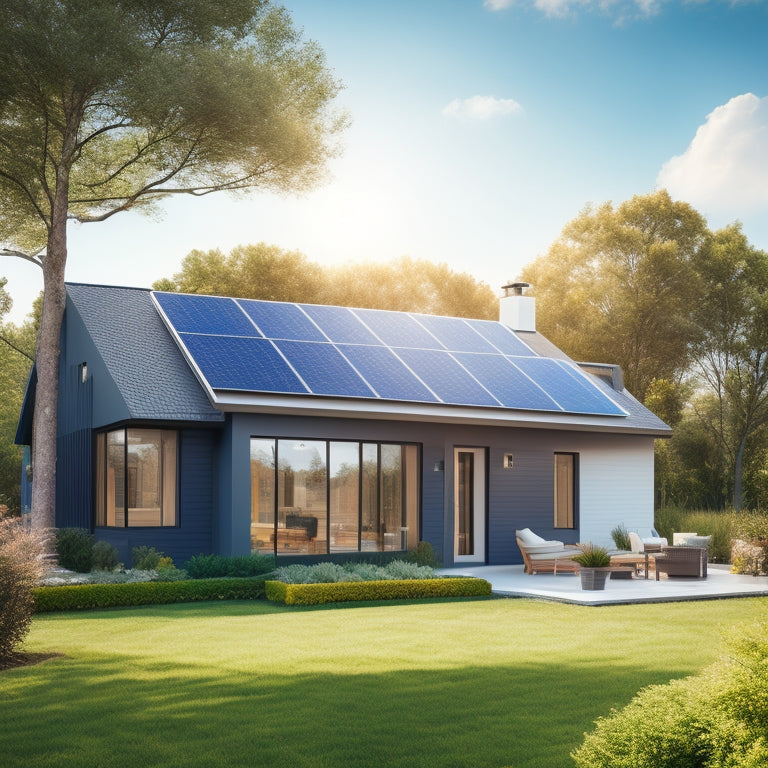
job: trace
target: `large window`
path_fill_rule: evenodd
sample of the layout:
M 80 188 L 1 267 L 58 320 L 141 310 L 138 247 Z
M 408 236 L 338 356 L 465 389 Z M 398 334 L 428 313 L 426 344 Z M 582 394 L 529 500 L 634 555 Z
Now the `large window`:
M 156 429 L 120 429 L 97 434 L 96 455 L 96 525 L 113 527 L 156 526 L 175 526 L 177 522 L 176 501 L 177 435 L 176 431 Z
M 415 546 L 418 541 L 419 465 L 419 448 L 414 445 L 317 440 L 291 440 L 267 438 L 252 438 L 251 446 L 251 550 L 263 553 L 292 554 L 318 554 L 366 551 L 399 551 Z
M 554 453 L 554 527 L 572 529 L 576 527 L 577 508 L 577 485 L 578 455 L 570 453 Z

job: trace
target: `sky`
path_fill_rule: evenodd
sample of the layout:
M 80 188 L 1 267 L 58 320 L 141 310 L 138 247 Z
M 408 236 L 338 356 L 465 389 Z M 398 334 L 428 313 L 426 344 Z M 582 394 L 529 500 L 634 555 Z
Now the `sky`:
M 301 197 L 257 191 L 242 199 L 221 194 L 168 200 L 157 218 L 127 212 L 102 223 L 69 226 L 68 281 L 149 287 L 157 279 L 174 275 L 191 249 L 228 251 L 240 244 L 264 242 L 304 253 L 310 260 L 326 265 L 389 260 L 405 255 L 451 266 L 497 289 L 517 277 L 522 267 L 547 251 L 565 225 L 589 204 L 618 203 L 662 188 L 696 208 L 714 230 L 739 219 L 752 245 L 768 251 L 768 0 L 283 0 L 297 27 L 325 50 L 328 65 L 344 85 L 336 106 L 348 112 L 352 122 L 342 137 L 343 154 L 330 163 L 325 184 Z M 4 257 L 0 265 L 15 306 L 7 319 L 21 323 L 42 286 L 41 272 L 31 263 Z

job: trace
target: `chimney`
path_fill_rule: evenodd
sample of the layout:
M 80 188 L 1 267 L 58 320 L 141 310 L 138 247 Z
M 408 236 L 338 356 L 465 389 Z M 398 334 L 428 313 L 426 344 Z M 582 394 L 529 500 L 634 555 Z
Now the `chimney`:
M 535 331 L 535 298 L 523 295 L 523 290 L 529 288 L 530 284 L 523 282 L 516 282 L 503 286 L 504 295 L 500 300 L 500 322 L 508 326 L 515 331 Z

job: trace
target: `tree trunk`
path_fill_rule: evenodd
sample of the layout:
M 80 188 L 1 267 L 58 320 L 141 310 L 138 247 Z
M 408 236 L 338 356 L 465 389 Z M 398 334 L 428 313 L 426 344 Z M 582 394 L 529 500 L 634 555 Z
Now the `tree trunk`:
M 55 527 L 57 428 L 57 414 L 59 383 L 60 336 L 66 301 L 65 270 L 67 255 L 67 218 L 69 177 L 68 168 L 59 168 L 45 255 L 42 259 L 44 286 L 43 308 L 36 355 L 37 384 L 35 397 L 32 444 L 32 460 L 33 474 L 31 508 L 32 527 L 43 529 Z

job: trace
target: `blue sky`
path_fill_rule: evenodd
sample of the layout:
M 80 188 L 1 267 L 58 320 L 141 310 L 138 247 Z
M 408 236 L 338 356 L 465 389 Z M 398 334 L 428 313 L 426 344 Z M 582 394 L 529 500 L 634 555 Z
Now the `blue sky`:
M 565 224 L 590 203 L 617 202 L 664 187 L 699 210 L 714 229 L 738 219 L 753 244 L 768 251 L 768 2 L 610 0 L 284 0 L 297 26 L 325 49 L 329 65 L 346 86 L 337 102 L 350 113 L 352 124 L 343 137 L 344 154 L 332 163 L 326 185 L 300 198 L 260 192 L 238 199 L 223 195 L 167 202 L 159 219 L 124 213 L 104 223 L 70 227 L 68 280 L 142 286 L 178 271 L 183 258 L 192 248 L 229 250 L 237 244 L 263 241 L 303 252 L 312 260 L 327 264 L 389 259 L 404 255 L 448 264 L 498 288 L 549 247 Z M 0 264 L 16 304 L 11 319 L 22 320 L 42 284 L 35 266 L 5 258 Z

